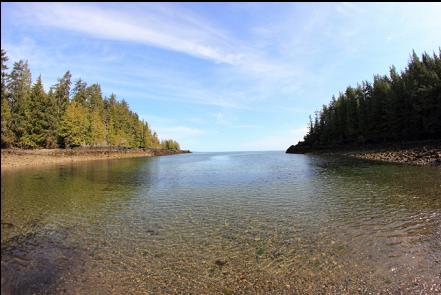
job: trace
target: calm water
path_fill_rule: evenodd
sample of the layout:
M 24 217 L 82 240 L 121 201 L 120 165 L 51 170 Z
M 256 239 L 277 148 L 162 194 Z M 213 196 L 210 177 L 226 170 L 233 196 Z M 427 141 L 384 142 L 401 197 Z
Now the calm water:
M 1 252 L 2 294 L 62 293 L 73 294 L 183 293 L 202 294 L 266 294 L 367 293 L 372 292 L 413 294 L 422 291 L 433 295 L 441 291 L 441 169 L 433 167 L 416 167 L 305 155 L 287 155 L 281 152 L 239 152 L 235 153 L 199 153 L 144 159 L 131 159 L 91 162 L 66 166 L 1 172 Z

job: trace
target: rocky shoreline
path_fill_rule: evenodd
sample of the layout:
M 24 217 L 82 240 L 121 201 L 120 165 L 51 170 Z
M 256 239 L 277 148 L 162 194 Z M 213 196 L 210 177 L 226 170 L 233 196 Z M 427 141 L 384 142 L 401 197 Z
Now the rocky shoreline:
M 290 153 L 306 153 L 329 154 L 340 154 L 351 157 L 362 159 L 414 165 L 421 165 L 441 166 L 441 142 L 436 141 L 434 142 L 415 142 L 399 144 L 381 145 L 371 145 L 363 147 L 356 147 L 352 146 L 346 147 L 327 147 L 313 148 L 302 146 L 292 146 L 285 152 Z
M 112 147 L 110 148 L 84 148 L 62 149 L 39 149 L 31 150 L 10 148 L 12 149 L 1 149 L 1 170 L 12 169 L 18 168 L 68 164 L 76 162 L 109 159 L 115 159 L 139 157 L 148 157 L 179 154 L 186 153 L 190 153 L 190 151 L 178 150 L 156 149 L 133 149 Z
M 426 165 L 441 166 L 441 148 L 420 147 L 422 148 L 415 148 L 398 150 L 380 151 L 371 151 L 363 152 L 347 153 L 347 155 L 357 158 L 371 160 L 383 161 L 397 163 L 416 165 Z

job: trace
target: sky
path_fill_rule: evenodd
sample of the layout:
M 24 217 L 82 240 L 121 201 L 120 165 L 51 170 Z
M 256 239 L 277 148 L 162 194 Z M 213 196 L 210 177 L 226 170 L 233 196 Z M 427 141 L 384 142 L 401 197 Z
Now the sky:
M 179 141 L 182 148 L 194 151 L 238 151 L 283 150 L 302 139 L 307 131 L 308 117 L 350 85 L 355 86 L 363 80 L 372 81 L 373 74 L 387 74 L 390 66 L 394 65 L 400 70 L 404 69 L 413 49 L 417 54 L 438 52 L 441 45 L 441 3 L 157 3 L 7 3 L 1 2 L 1 47 L 7 51 L 9 66 L 21 59 L 28 60 L 34 80 L 41 73 L 46 90 L 69 69 L 74 81 L 81 78 L 90 84 L 99 83 L 105 96 L 115 93 L 119 99 L 125 99 L 131 108 L 150 124 L 161 139 L 172 138 Z

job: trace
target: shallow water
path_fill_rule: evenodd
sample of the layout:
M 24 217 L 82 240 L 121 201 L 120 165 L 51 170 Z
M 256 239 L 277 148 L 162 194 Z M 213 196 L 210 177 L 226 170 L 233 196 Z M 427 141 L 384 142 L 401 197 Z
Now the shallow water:
M 377 293 L 397 293 L 412 294 L 418 292 L 436 294 L 441 292 L 441 169 L 434 167 L 419 167 L 378 163 L 344 158 L 304 155 L 288 155 L 281 152 L 234 152 L 228 153 L 199 153 L 160 157 L 99 161 L 62 166 L 1 172 L 1 247 L 2 294 L 64 293 L 68 294 L 179 293 L 206 294 L 246 294 Z

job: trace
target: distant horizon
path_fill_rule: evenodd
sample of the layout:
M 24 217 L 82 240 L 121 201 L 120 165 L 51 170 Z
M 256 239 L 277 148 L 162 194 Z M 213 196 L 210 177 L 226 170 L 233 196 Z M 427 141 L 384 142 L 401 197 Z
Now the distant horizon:
M 176 139 L 183 149 L 198 152 L 243 152 L 282 151 L 301 140 L 307 131 L 308 118 L 349 85 L 355 86 L 365 80 L 372 81 L 375 74 L 386 75 L 390 66 L 395 66 L 399 72 L 405 67 L 413 49 L 418 54 L 436 52 L 441 45 L 441 3 L 188 3 L 1 3 L 1 42 L 9 57 L 8 66 L 21 59 L 28 59 L 34 82 L 40 73 L 46 90 L 69 69 L 74 82 L 80 77 L 89 84 L 99 83 L 105 96 L 115 93 L 119 99 L 125 99 L 131 108 L 157 132 L 161 139 L 170 138 Z
M 240 153 L 253 152 L 285 152 L 285 150 L 244 150 L 236 151 L 232 150 L 216 151 L 197 151 L 189 150 L 193 153 L 234 153 L 238 152 L 236 153 L 242 152 Z

